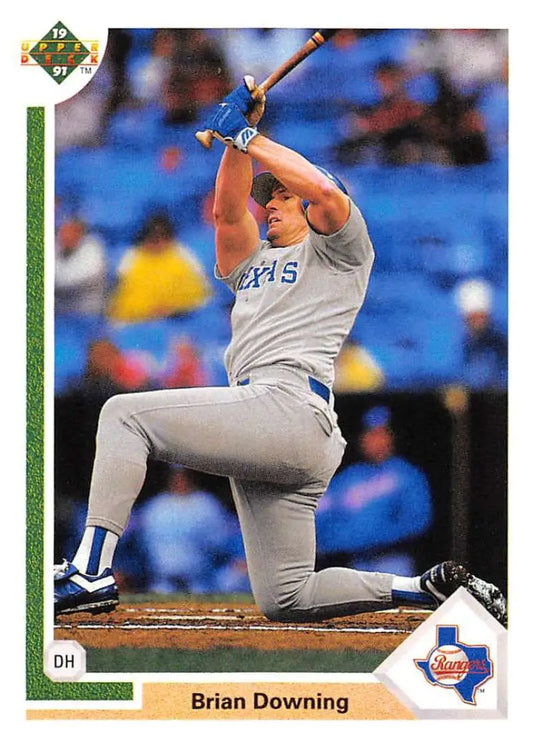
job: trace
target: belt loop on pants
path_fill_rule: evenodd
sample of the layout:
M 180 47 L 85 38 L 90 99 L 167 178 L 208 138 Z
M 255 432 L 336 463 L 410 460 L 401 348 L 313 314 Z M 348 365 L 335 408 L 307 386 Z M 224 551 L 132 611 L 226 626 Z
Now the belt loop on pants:
M 318 380 L 313 377 L 309 376 L 308 378 L 310 387 L 312 391 L 318 395 L 328 403 L 330 398 L 330 391 L 328 387 L 324 384 Z
M 328 403 L 330 399 L 330 391 L 328 387 L 324 384 L 318 380 L 311 376 L 307 376 L 308 381 L 311 391 L 315 393 Z M 236 386 L 244 386 L 250 384 L 250 378 L 245 378 L 241 380 L 236 382 Z

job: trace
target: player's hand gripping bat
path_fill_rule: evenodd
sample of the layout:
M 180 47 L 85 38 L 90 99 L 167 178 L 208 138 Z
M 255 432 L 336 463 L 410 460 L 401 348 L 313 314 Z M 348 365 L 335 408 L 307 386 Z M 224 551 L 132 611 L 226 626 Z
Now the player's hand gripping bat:
M 259 98 L 288 74 L 293 69 L 312 53 L 326 42 L 336 33 L 338 29 L 322 29 L 315 32 L 306 43 L 259 85 L 252 94 L 256 100 Z M 195 136 L 205 148 L 210 148 L 214 137 L 213 132 L 209 130 L 196 132 Z

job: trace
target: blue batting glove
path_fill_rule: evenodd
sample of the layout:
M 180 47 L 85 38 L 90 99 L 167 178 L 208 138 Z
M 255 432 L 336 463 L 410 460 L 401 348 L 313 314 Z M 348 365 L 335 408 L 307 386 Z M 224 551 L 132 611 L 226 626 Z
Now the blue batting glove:
M 247 154 L 247 148 L 249 143 L 258 133 L 257 129 L 250 127 L 247 120 L 235 104 L 224 102 L 216 107 L 208 119 L 204 128 L 217 133 L 223 138 L 226 143 Z
M 235 105 L 244 116 L 248 115 L 252 110 L 255 104 L 255 101 L 249 89 L 245 83 L 243 83 L 224 98 L 224 102 Z

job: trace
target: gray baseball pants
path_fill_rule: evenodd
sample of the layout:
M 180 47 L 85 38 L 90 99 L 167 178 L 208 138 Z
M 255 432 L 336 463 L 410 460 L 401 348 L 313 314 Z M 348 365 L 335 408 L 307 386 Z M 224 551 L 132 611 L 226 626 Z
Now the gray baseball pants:
M 341 459 L 345 445 L 331 407 L 305 384 L 304 375 L 278 368 L 252 372 L 248 386 L 178 389 L 118 395 L 108 400 L 102 409 L 97 434 L 97 447 L 91 484 L 87 526 L 101 526 L 121 536 L 127 524 L 131 509 L 143 485 L 148 457 L 178 464 L 208 473 L 228 476 L 242 531 L 251 586 L 257 606 L 269 619 L 281 621 L 312 621 L 390 607 L 392 575 L 332 567 L 315 573 L 315 509 Z

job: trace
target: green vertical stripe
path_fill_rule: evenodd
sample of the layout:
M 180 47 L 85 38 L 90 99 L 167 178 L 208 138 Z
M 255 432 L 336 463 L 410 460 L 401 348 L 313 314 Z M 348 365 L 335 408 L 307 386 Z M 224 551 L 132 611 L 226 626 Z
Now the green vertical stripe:
M 45 109 L 40 107 L 27 109 L 27 283 L 26 289 L 27 355 L 26 419 L 27 433 L 26 461 L 27 517 L 26 560 L 27 564 L 26 579 L 26 672 L 27 700 L 130 700 L 134 697 L 132 683 L 53 683 L 43 673 L 44 611 L 44 577 L 51 579 L 51 565 L 44 565 L 44 234 L 45 224 L 44 215 L 45 193 L 44 183 L 45 133 Z
M 26 289 L 27 309 L 27 454 L 26 465 L 27 487 L 27 537 L 26 541 L 27 587 L 27 680 L 28 697 L 32 697 L 31 690 L 38 686 L 42 672 L 43 634 L 43 534 L 44 530 L 43 509 L 44 475 L 44 401 L 43 397 L 44 353 L 44 108 L 32 108 L 28 110 L 27 189 L 27 285 Z

